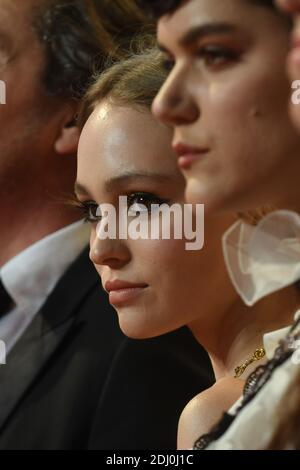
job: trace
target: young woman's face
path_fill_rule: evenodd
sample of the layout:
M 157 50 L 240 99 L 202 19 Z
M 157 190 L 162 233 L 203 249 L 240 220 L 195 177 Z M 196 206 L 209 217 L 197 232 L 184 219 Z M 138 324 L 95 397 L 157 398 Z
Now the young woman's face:
M 283 204 L 287 193 L 298 190 L 300 140 L 288 117 L 287 105 L 291 92 L 291 87 L 286 74 L 285 63 L 289 40 L 289 29 L 285 19 L 273 10 L 250 0 L 187 0 L 174 13 L 161 17 L 158 26 L 158 41 L 166 56 L 166 66 L 170 71 L 169 76 L 153 104 L 153 112 L 158 118 L 174 127 L 173 146 L 187 182 L 186 197 L 188 202 L 205 203 L 207 211 L 226 210 L 243 210 L 258 207 L 263 204 Z
M 103 287 L 109 292 L 110 301 L 117 311 L 121 328 L 126 335 L 137 338 L 151 337 L 165 333 L 193 321 L 201 316 L 201 305 L 206 303 L 211 289 L 219 288 L 220 297 L 228 295 L 222 289 L 228 283 L 221 250 L 221 235 L 233 221 L 231 217 L 219 216 L 206 222 L 206 247 L 201 251 L 186 251 L 185 246 L 186 240 L 151 240 L 115 239 L 100 240 L 96 232 L 98 219 L 95 217 L 97 206 L 107 202 L 118 208 L 119 196 L 128 196 L 128 205 L 143 203 L 150 210 L 150 204 L 173 203 L 183 204 L 185 182 L 183 177 L 179 171 L 170 144 L 172 131 L 164 125 L 157 122 L 147 110 L 140 111 L 127 107 L 118 107 L 104 100 L 95 110 L 84 127 L 80 141 L 78 155 L 78 170 L 76 188 L 77 197 L 83 204 L 88 217 L 91 221 L 91 245 L 90 256 L 102 280 Z M 123 285 L 109 285 L 117 281 L 133 284 L 133 289 L 125 289 L 117 291 Z M 232 296 L 231 286 L 228 290 Z

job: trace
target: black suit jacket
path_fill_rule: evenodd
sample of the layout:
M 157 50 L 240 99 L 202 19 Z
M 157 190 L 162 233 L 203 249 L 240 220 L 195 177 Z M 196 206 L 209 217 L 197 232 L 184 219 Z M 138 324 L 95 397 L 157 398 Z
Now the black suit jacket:
M 110 306 L 97 274 L 88 257 L 88 250 L 85 250 L 64 275 L 41 310 L 7 358 L 7 364 L 0 366 L 0 449 L 103 449 L 107 450 L 146 449 L 174 449 L 176 445 L 176 431 L 180 412 L 191 397 L 210 385 L 213 379 L 210 365 L 207 356 L 186 328 L 151 340 L 130 340 L 121 333 L 115 312 Z

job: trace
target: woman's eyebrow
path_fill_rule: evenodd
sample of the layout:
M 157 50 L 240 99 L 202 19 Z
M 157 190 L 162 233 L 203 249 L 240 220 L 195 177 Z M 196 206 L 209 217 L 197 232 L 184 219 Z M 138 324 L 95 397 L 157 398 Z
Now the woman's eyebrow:
M 183 47 L 188 47 L 192 46 L 195 41 L 211 36 L 219 34 L 235 34 L 239 32 L 239 28 L 235 25 L 230 23 L 224 22 L 211 22 L 203 24 L 194 26 L 184 33 L 182 37 L 178 41 L 179 45 Z M 158 41 L 158 47 L 160 51 L 165 53 L 170 54 L 169 49 Z
M 234 25 L 229 23 L 221 22 L 216 22 L 214 23 L 208 23 L 200 25 L 195 26 L 188 30 L 179 41 L 180 45 L 185 47 L 189 46 L 194 42 L 205 37 L 214 35 L 219 34 L 230 34 L 238 32 L 238 28 Z
M 117 176 L 113 177 L 105 182 L 105 192 L 113 192 L 126 185 L 130 183 L 136 183 L 142 181 L 154 181 L 162 183 L 166 183 L 174 180 L 174 174 L 167 174 L 151 172 L 126 172 Z

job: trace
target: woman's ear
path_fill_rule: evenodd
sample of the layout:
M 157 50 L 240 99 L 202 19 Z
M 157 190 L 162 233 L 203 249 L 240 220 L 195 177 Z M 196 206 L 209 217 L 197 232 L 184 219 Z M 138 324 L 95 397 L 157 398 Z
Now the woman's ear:
M 80 131 L 76 124 L 76 120 L 73 116 L 73 118 L 67 122 L 65 124 L 61 129 L 60 133 L 57 138 L 54 145 L 55 146 L 55 150 L 58 154 L 63 155 L 68 155 L 77 153 L 78 144 L 80 135 Z

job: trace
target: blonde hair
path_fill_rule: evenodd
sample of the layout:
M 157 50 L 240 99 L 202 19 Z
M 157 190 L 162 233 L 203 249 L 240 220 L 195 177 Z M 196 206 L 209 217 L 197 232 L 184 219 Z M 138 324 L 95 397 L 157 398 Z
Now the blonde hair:
M 163 66 L 162 55 L 157 48 L 151 48 L 114 64 L 97 77 L 94 83 L 87 92 L 82 102 L 78 118 L 78 126 L 82 128 L 90 115 L 101 101 L 108 98 L 114 103 L 122 106 L 131 105 L 135 107 L 150 109 L 153 101 L 155 97 L 165 80 L 167 73 Z

